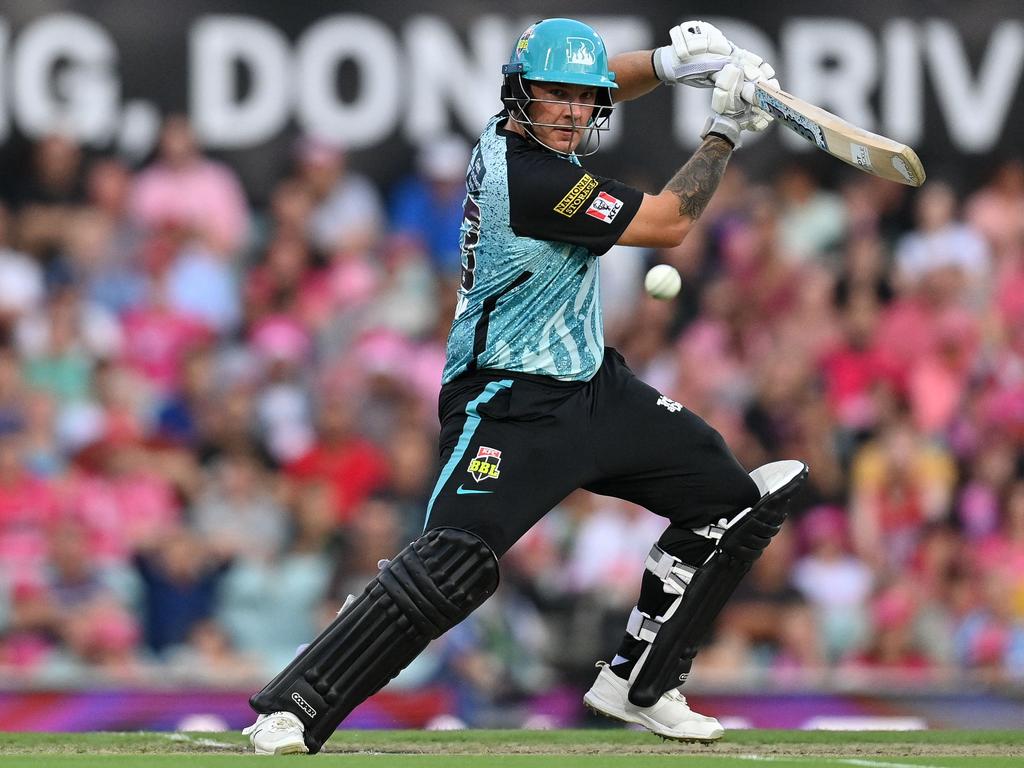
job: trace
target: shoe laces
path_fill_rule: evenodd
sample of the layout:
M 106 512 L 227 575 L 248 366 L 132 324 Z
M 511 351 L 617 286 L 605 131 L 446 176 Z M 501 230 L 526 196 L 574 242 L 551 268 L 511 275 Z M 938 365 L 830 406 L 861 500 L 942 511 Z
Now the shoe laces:
M 685 696 L 681 693 L 679 689 L 671 689 L 664 694 L 665 697 L 671 700 L 679 703 L 688 708 L 688 704 Z
M 285 717 L 274 717 L 265 724 L 267 728 L 272 731 L 286 731 L 295 729 L 297 727 L 295 722 Z

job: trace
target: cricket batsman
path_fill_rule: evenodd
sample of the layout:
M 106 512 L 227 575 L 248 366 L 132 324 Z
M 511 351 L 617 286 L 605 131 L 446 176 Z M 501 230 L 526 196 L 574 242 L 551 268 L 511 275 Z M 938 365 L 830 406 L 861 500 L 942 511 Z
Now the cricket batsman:
M 677 246 L 707 206 L 744 131 L 763 131 L 772 120 L 750 103 L 756 81 L 777 85 L 771 65 L 730 43 L 716 27 L 698 20 L 672 28 L 670 45 L 608 57 L 602 39 L 592 28 L 575 20 L 555 18 L 532 24 L 518 39 L 503 73 L 502 110 L 487 123 L 471 155 L 461 231 L 462 274 L 439 401 L 441 468 L 427 508 L 423 535 L 384 564 L 377 576 L 299 656 L 249 701 L 260 717 L 246 730 L 257 754 L 317 753 L 351 710 L 387 684 L 429 644 L 481 605 L 498 587 L 500 557 L 551 508 L 577 488 L 625 499 L 667 519 L 668 525 L 643 565 L 640 594 L 616 653 L 600 670 L 584 701 L 592 709 L 670 739 L 712 742 L 724 733 L 719 721 L 692 711 L 680 692 L 700 643 L 740 580 L 782 526 L 787 502 L 808 474 L 801 461 L 778 461 L 746 473 L 717 432 L 702 419 L 635 377 L 618 351 L 604 347 L 598 258 L 615 244 L 660 248 Z M 616 103 L 643 96 L 662 83 L 681 83 L 712 89 L 711 108 L 699 147 L 657 195 L 587 171 L 579 160 L 596 150 Z

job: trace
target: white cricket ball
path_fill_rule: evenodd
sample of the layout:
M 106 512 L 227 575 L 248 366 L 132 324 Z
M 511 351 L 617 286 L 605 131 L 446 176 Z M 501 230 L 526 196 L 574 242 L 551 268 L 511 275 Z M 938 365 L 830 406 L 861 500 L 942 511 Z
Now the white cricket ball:
M 644 283 L 646 292 L 653 298 L 661 300 L 671 300 L 679 293 L 681 286 L 681 277 L 675 268 L 666 264 L 660 264 L 651 268 L 646 274 Z

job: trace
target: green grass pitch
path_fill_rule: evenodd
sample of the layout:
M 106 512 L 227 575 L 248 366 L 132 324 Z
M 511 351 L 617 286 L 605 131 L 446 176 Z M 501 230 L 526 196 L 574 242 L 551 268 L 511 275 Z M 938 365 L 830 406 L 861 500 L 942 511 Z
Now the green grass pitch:
M 862 768 L 1024 768 L 1024 731 L 829 732 L 733 730 L 719 743 L 706 746 L 663 742 L 649 734 L 630 730 L 597 729 L 557 731 L 340 731 L 311 765 L 327 768 L 625 768 L 754 768 L 761 763 L 767 768 L 857 767 Z M 100 733 L 76 734 L 0 733 L 0 768 L 89 768 L 93 766 L 135 768 L 243 768 L 268 765 L 268 758 L 246 755 L 247 740 L 238 733 Z M 308 760 L 303 756 L 276 758 L 273 764 Z

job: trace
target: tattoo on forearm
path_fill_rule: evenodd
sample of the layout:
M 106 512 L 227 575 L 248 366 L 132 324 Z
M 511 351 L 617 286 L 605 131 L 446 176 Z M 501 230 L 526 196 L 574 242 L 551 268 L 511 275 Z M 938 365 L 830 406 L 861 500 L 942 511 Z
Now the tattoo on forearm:
M 709 135 L 694 154 L 664 187 L 680 198 L 679 213 L 695 221 L 703 212 L 717 188 L 722 178 L 732 150 L 730 143 L 721 137 Z

